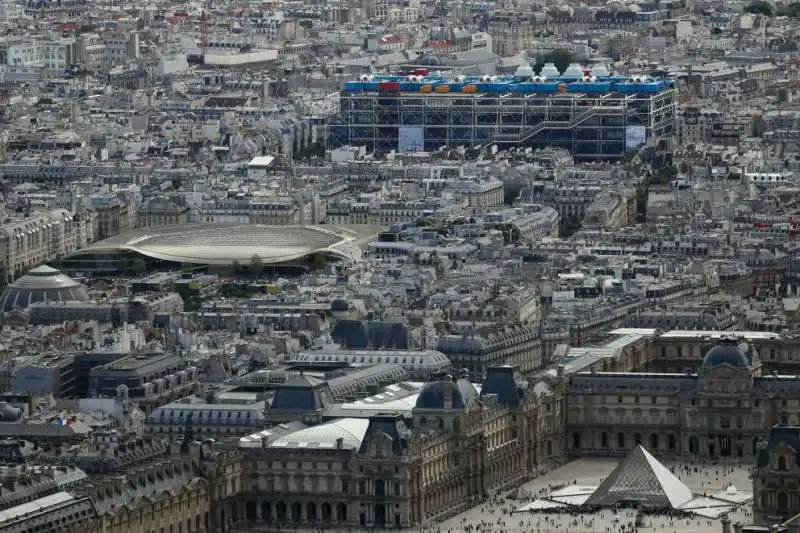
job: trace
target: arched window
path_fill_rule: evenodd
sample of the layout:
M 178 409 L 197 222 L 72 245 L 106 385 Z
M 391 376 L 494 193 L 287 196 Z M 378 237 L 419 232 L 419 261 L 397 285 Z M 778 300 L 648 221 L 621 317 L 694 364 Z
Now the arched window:
M 778 470 L 781 471 L 785 471 L 787 470 L 787 466 L 785 457 L 782 456 L 778 458 Z
M 699 441 L 698 437 L 693 435 L 689 439 L 688 443 L 689 449 L 689 453 L 694 454 L 700 453 L 699 452 Z
M 777 510 L 780 512 L 784 512 L 788 511 L 788 495 L 784 492 L 777 492 Z

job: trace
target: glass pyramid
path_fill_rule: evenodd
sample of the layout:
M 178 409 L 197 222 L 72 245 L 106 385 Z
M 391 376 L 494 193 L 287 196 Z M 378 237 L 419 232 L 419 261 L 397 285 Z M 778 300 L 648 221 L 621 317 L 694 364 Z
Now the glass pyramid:
M 584 505 L 605 507 L 620 504 L 637 504 L 642 507 L 653 509 L 676 509 L 693 499 L 692 491 L 646 450 L 639 444 L 614 470 L 588 499 Z

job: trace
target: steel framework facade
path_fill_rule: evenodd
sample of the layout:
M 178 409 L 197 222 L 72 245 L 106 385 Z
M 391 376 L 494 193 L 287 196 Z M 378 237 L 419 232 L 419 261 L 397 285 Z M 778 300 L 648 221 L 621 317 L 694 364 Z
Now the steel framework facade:
M 477 148 L 494 142 L 502 146 L 558 147 L 568 149 L 577 160 L 606 160 L 621 159 L 633 146 L 653 137 L 671 136 L 674 130 L 676 110 L 676 89 L 668 88 L 654 94 L 586 93 L 528 94 L 516 92 L 463 94 L 409 93 L 388 94 L 346 91 L 341 92 L 341 107 L 338 120 L 328 123 L 328 146 L 332 148 L 345 145 L 366 146 L 368 150 L 383 154 L 392 151 L 436 150 L 443 146 Z

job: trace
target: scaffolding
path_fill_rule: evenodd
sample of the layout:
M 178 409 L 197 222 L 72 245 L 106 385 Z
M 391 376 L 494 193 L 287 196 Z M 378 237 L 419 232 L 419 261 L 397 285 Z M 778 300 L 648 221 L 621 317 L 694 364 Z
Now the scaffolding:
M 593 93 L 567 92 L 551 94 L 518 92 L 434 93 L 399 92 L 394 94 L 364 91 L 342 91 L 339 119 L 328 124 L 328 141 L 331 148 L 345 145 L 362 146 L 377 153 L 423 151 L 434 151 L 443 146 L 477 148 L 495 144 L 501 147 L 565 148 L 578 160 L 612 160 L 624 158 L 627 152 L 652 138 L 672 135 L 675 123 L 676 105 L 676 89 L 669 87 L 654 93 Z

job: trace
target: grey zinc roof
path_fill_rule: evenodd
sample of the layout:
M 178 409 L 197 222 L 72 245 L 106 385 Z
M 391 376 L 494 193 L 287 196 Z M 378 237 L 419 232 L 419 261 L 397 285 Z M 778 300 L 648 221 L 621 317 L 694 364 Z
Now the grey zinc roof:
M 73 496 L 67 492 L 62 491 L 16 506 L 0 511 L 0 524 L 6 524 L 23 516 L 46 510 L 51 507 L 58 506 L 76 500 Z
M 269 448 L 333 449 L 337 448 L 337 440 L 342 438 L 342 449 L 359 449 L 370 423 L 368 419 L 344 418 L 305 429 L 292 433 L 270 444 Z
M 34 467 L 23 466 L 3 468 L 0 472 L 0 478 L 5 478 L 15 471 L 19 477 L 14 481 L 4 479 L 0 491 L 0 503 L 5 507 L 11 506 L 18 502 L 29 500 L 33 496 L 49 490 L 68 487 L 86 479 L 87 475 L 82 469 L 71 467 Z M 42 476 L 29 475 L 39 471 Z
M 181 425 L 189 422 L 196 425 L 217 426 L 263 426 L 263 407 L 262 403 L 245 405 L 227 404 L 218 404 L 198 403 L 194 404 L 174 403 L 157 408 L 147 418 L 147 425 Z
M 302 362 L 346 362 L 352 365 L 372 364 L 384 364 L 399 365 L 408 371 L 427 370 L 433 371 L 438 370 L 444 370 L 451 366 L 450 360 L 441 352 L 430 350 L 419 351 L 413 350 L 364 350 L 341 348 L 325 348 L 321 350 L 313 350 L 299 353 L 295 361 Z
M 190 467 L 183 466 L 178 470 L 178 465 L 174 465 L 174 469 L 167 475 L 148 480 L 144 483 L 138 483 L 134 473 L 127 473 L 116 479 L 113 487 L 110 485 L 106 487 L 106 492 L 97 491 L 97 497 L 93 498 L 94 503 L 99 513 L 104 514 L 115 510 L 125 505 L 132 505 L 144 498 L 154 498 L 160 494 L 178 490 L 182 487 L 189 486 L 195 483 L 200 479 Z
M 348 402 L 332 406 L 326 410 L 326 416 L 333 418 L 368 418 L 380 414 L 389 414 L 405 416 L 410 416 L 416 404 L 419 392 L 426 384 L 417 382 L 401 382 L 386 387 L 379 393 L 354 402 Z
M 298 421 L 294 421 L 284 424 L 279 424 L 267 429 L 239 438 L 239 448 L 261 448 L 279 439 L 289 433 L 301 430 L 307 428 L 304 424 Z

